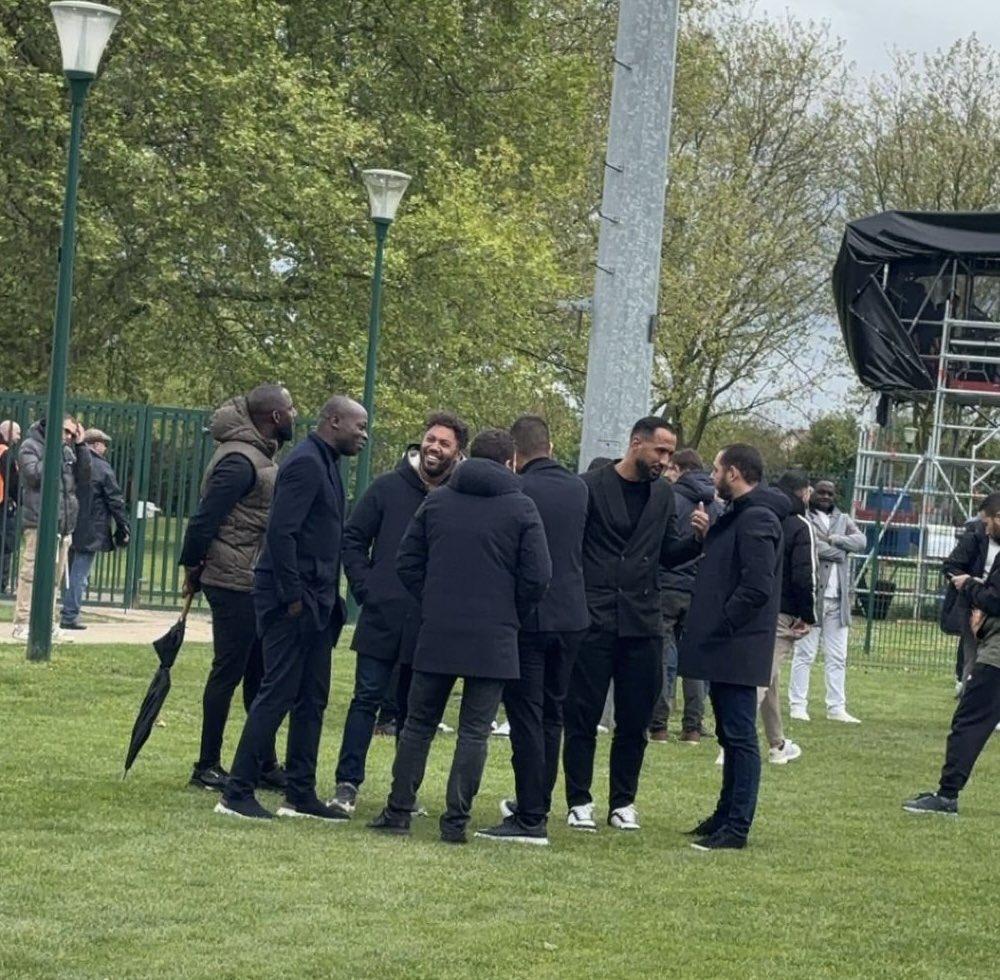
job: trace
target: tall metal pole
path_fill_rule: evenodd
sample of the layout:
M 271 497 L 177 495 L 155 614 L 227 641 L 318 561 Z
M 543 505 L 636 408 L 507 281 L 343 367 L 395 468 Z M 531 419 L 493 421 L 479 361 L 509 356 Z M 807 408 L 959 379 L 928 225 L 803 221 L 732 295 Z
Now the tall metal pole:
M 75 229 L 83 108 L 92 77 L 70 77 L 71 107 L 71 128 L 63 216 L 45 439 L 38 532 L 27 650 L 27 659 L 33 661 L 47 661 L 51 658 L 52 628 L 62 475 L 62 427 L 65 405 L 72 306 L 73 268 L 75 248 Z
M 372 288 L 363 404 L 368 414 L 368 442 L 359 457 L 355 490 L 355 503 L 361 497 L 369 485 L 371 469 L 371 456 L 374 440 L 374 397 L 379 340 L 383 258 L 385 242 L 391 222 L 384 218 L 374 218 L 376 238 L 376 252 Z
M 620 456 L 632 424 L 649 411 L 653 355 L 652 338 L 657 316 L 664 213 L 679 8 L 679 0 L 620 0 L 601 218 L 580 459 L 581 470 L 596 456 Z

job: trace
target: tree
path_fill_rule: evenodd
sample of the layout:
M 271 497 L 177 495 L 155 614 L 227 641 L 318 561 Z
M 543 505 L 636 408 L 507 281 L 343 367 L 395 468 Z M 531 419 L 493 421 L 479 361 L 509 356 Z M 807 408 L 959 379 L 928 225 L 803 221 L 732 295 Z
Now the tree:
M 660 319 L 654 366 L 654 405 L 681 425 L 683 443 L 698 447 L 714 419 L 752 415 L 769 405 L 788 403 L 825 368 L 829 344 L 822 325 L 831 308 L 826 288 L 835 248 L 829 228 L 838 211 L 839 157 L 835 151 L 843 120 L 842 95 L 845 83 L 840 44 L 830 40 L 824 28 L 746 19 L 745 13 L 732 7 L 721 12 L 692 13 L 682 34 L 678 65 L 677 99 L 665 227 Z

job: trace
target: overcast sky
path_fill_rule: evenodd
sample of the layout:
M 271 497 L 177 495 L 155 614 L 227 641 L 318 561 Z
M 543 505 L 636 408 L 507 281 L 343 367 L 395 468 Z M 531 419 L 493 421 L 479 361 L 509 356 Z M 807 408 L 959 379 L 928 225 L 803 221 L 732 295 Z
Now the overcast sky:
M 973 33 L 990 46 L 1000 49 L 1000 4 L 995 0 L 872 0 L 757 0 L 756 8 L 767 13 L 780 15 L 789 10 L 798 20 L 829 21 L 833 35 L 847 41 L 846 58 L 855 62 L 862 75 L 889 69 L 892 48 L 920 53 L 931 53 Z

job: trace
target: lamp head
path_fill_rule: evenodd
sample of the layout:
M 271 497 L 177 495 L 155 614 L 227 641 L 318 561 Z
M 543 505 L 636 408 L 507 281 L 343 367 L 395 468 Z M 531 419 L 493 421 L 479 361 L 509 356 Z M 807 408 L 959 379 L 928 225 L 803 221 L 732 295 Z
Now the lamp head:
M 99 65 L 108 41 L 121 14 L 119 9 L 83 0 L 59 0 L 50 4 L 61 47 L 64 74 L 71 78 L 96 78 Z
M 393 170 L 369 169 L 362 172 L 362 178 L 368 192 L 372 219 L 377 222 L 390 222 L 394 220 L 399 205 L 412 178 L 408 174 Z

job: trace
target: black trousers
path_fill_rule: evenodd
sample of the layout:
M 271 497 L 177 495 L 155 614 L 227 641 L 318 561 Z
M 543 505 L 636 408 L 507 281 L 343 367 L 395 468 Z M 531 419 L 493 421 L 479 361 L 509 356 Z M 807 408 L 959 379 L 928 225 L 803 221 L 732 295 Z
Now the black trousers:
M 306 802 L 315 798 L 317 758 L 324 714 L 329 695 L 332 650 L 340 633 L 339 624 L 332 622 L 320 631 L 312 627 L 307 612 L 301 617 L 292 619 L 282 614 L 265 624 L 262 638 L 264 674 L 260 688 L 248 714 L 225 793 L 227 800 L 238 800 L 250 797 L 261 773 L 261 759 L 268 746 L 273 746 L 275 735 L 286 714 L 290 714 L 286 762 L 287 780 L 286 799 L 293 804 Z
M 506 682 L 503 699 L 509 724 L 518 818 L 527 827 L 545 823 L 551 804 L 552 793 L 557 779 L 563 728 L 563 708 L 579 646 L 585 632 L 522 632 L 518 637 L 520 679 Z
M 592 628 L 584 636 L 572 675 L 565 707 L 565 743 L 563 757 L 568 807 L 592 802 L 591 790 L 596 743 L 596 731 L 611 680 L 614 684 L 615 725 L 610 754 L 610 810 L 634 803 L 647 742 L 647 724 L 662 687 L 662 638 L 658 636 L 642 637 L 622 637 Z
M 457 835 L 463 832 L 470 819 L 473 800 L 478 792 L 487 757 L 491 726 L 503 693 L 504 680 L 464 677 L 456 745 L 446 789 L 446 810 L 440 819 L 442 834 Z M 398 741 L 387 808 L 394 815 L 408 819 L 424 777 L 428 754 L 457 677 L 414 670 L 410 687 L 407 717 Z
M 967 680 L 953 717 L 951 729 L 947 741 L 946 756 L 940 779 L 939 795 L 955 799 L 965 786 L 979 756 L 1000 720 L 1000 668 L 977 662 Z
M 205 585 L 204 592 L 212 612 L 213 658 L 203 695 L 201 741 L 198 768 L 220 765 L 224 733 L 235 688 L 242 682 L 243 703 L 248 713 L 259 689 L 263 671 L 262 647 L 257 632 L 252 594 Z M 277 765 L 274 740 L 265 748 L 262 763 L 264 771 Z
M 732 833 L 745 839 L 749 833 L 756 810 L 761 772 L 761 760 L 756 725 L 758 688 L 712 681 L 710 693 L 715 715 L 717 738 L 725 753 L 720 795 L 713 818 Z
M 345 720 L 335 777 L 335 783 L 348 782 L 359 788 L 364 781 L 366 761 L 374 731 L 376 716 L 390 692 L 395 703 L 395 696 L 391 686 L 392 679 L 396 674 L 396 661 L 369 656 L 359 652 L 357 656 L 354 690 Z

